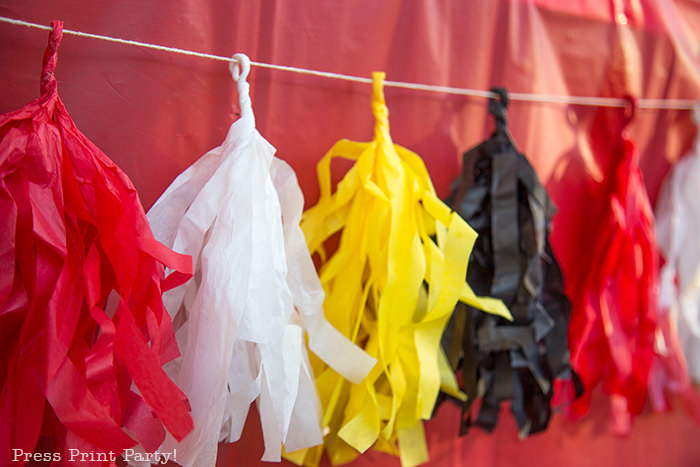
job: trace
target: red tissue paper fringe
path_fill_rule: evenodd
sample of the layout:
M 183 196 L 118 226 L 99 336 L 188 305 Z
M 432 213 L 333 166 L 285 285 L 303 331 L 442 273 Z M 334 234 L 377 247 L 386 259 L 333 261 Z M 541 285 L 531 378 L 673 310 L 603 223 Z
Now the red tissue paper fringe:
M 162 370 L 162 365 L 179 355 L 171 321 L 162 303 L 161 293 L 191 278 L 191 257 L 176 254 L 154 239 L 135 189 L 126 175 L 76 128 L 58 95 L 54 73 L 58 47 L 62 34 L 62 22 L 54 21 L 43 63 L 40 98 L 20 109 L 0 116 L 0 260 L 0 465 L 24 465 L 26 457 L 17 457 L 17 453 L 46 452 L 64 453 L 54 463 L 70 465 L 71 448 L 87 453 L 119 453 L 139 442 L 146 450 L 156 450 L 164 436 L 163 426 L 180 440 L 193 428 L 186 397 Z M 166 279 L 164 265 L 174 270 Z
M 638 161 L 638 153 L 626 130 L 634 104 L 631 100 L 629 109 L 601 108 L 597 110 L 591 133 L 591 144 L 596 157 L 608 169 L 603 172 L 609 174 L 595 188 L 605 201 L 591 211 L 599 210 L 593 218 L 598 220 L 588 236 L 590 243 L 585 247 L 590 257 L 589 264 L 581 264 L 572 296 L 573 307 L 569 335 L 572 365 L 580 376 L 586 389 L 584 396 L 573 403 L 574 415 L 583 415 L 589 409 L 591 390 L 602 381 L 604 390 L 611 396 L 611 431 L 616 434 L 626 434 L 630 432 L 632 416 L 640 413 L 646 402 L 650 371 L 654 355 L 654 336 L 657 328 L 658 256 L 655 237 L 653 213 Z

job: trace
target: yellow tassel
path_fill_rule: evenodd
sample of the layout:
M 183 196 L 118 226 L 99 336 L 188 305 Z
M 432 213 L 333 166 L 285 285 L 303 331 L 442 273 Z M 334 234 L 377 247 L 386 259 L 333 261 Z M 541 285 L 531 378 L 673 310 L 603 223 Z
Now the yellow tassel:
M 326 295 L 324 306 L 327 319 L 339 330 L 379 361 L 362 384 L 351 384 L 318 360 L 314 360 L 317 385 L 324 410 L 323 423 L 328 432 L 324 441 L 325 450 L 333 465 L 347 462 L 374 445 L 380 450 L 399 454 L 403 467 L 409 467 L 427 461 L 428 456 L 422 421 L 430 418 L 441 386 L 450 394 L 463 397 L 441 350 L 440 341 L 445 326 L 458 300 L 490 313 L 510 318 L 510 314 L 500 300 L 477 297 L 465 282 L 467 263 L 477 234 L 437 197 L 424 164 L 418 155 L 393 143 L 389 134 L 388 113 L 383 94 L 384 73 L 373 73 L 372 109 L 376 120 L 373 142 L 363 143 L 342 140 L 335 144 L 317 165 L 321 199 L 303 215 L 302 225 L 311 253 L 319 253 L 322 261 L 320 276 Z M 335 156 L 355 160 L 354 164 L 332 194 L 330 164 Z M 316 467 L 320 458 L 316 448 L 288 456 L 288 460 Z M 323 246 L 326 239 L 341 231 L 338 249 L 327 259 Z

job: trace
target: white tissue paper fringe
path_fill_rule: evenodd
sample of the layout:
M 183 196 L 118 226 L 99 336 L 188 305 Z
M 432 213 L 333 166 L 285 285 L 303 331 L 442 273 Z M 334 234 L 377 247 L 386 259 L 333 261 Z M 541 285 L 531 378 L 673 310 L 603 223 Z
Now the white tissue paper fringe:
M 661 310 L 667 309 L 677 326 L 679 340 L 688 364 L 688 370 L 693 380 L 700 382 L 700 185 L 700 137 L 696 137 L 694 147 L 674 165 L 664 181 L 655 208 L 658 247 L 665 261 L 660 274 L 659 305 Z
M 168 452 L 177 449 L 177 462 L 183 466 L 210 466 L 215 464 L 217 442 L 239 440 L 251 402 L 257 401 L 265 445 L 263 461 L 280 461 L 282 443 L 289 452 L 322 443 L 320 404 L 303 336 L 307 332 L 309 349 L 354 384 L 361 382 L 376 362 L 326 321 L 322 308 L 324 294 L 299 224 L 303 207 L 303 196 L 291 166 L 274 157 L 275 149 L 256 130 L 245 70 L 237 77 L 242 118 L 233 123 L 223 144 L 207 153 L 176 178 L 147 214 L 156 238 L 178 252 L 192 255 L 195 275 L 190 281 L 164 295 L 164 302 L 174 324 L 182 356 L 164 367 L 169 375 L 189 397 L 195 429 L 179 444 L 168 434 L 159 451 Z M 245 57 L 240 59 L 242 68 L 247 64 Z

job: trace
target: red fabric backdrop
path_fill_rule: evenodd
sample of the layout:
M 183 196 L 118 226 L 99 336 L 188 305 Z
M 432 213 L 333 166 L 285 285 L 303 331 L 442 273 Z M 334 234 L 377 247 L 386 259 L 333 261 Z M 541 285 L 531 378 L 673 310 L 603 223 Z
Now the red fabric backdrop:
M 485 89 L 499 84 L 514 92 L 572 95 L 631 95 L 650 98 L 697 98 L 700 94 L 700 3 L 694 0 L 524 1 L 503 0 L 389 1 L 296 0 L 292 2 L 225 0 L 122 1 L 118 2 L 3 0 L 0 15 L 48 25 L 52 19 L 64 19 L 66 28 L 224 55 L 245 52 L 252 60 L 370 77 L 371 70 L 385 71 L 389 80 Z M 56 73 L 62 98 L 79 128 L 131 177 L 147 209 L 175 176 L 206 151 L 220 144 L 236 113 L 235 88 L 225 63 L 65 35 Z M 457 439 L 457 411 L 445 406 L 428 425 L 431 465 L 700 465 L 700 445 L 694 441 L 698 430 L 681 411 L 660 415 L 646 413 L 635 420 L 631 438 L 615 439 L 606 434 L 607 408 L 605 398 L 597 398 L 589 417 L 576 423 L 556 418 L 548 433 L 520 442 L 510 415 L 505 411 L 493 436 L 474 430 L 465 438 Z M 259 130 L 296 170 L 309 206 L 318 198 L 315 163 L 338 138 L 371 139 L 370 86 L 254 67 L 249 77 Z M 587 198 L 586 184 L 605 176 L 605 163 L 592 156 L 588 134 L 593 109 L 557 104 L 513 102 L 509 109 L 510 127 L 516 143 L 529 157 L 561 211 L 554 220 L 554 245 L 567 278 L 574 277 L 587 251 L 586 225 L 596 222 L 586 213 L 595 200 Z M 445 196 L 450 182 L 458 173 L 462 152 L 491 131 L 484 100 L 387 87 L 386 92 L 394 141 L 422 155 L 439 193 Z M 630 129 L 641 152 L 641 163 L 652 202 L 670 165 L 690 146 L 695 130 L 686 111 L 640 109 Z M 38 96 L 40 67 L 48 32 L 0 23 L 0 112 L 16 109 Z M 222 449 L 220 464 L 254 465 L 263 451 L 258 425 L 251 420 L 242 443 Z M 398 464 L 398 460 L 374 453 L 354 465 Z

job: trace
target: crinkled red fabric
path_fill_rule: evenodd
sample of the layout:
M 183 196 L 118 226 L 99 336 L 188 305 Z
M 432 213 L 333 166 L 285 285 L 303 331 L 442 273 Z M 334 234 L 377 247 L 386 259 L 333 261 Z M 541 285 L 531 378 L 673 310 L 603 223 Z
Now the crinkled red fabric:
M 602 196 L 590 199 L 605 199 L 595 219 L 603 220 L 591 229 L 590 242 L 585 248 L 590 259 L 588 263 L 580 266 L 586 270 L 576 278 L 579 283 L 574 285 L 573 309 L 569 333 L 569 340 L 572 353 L 572 364 L 579 374 L 586 388 L 585 396 L 573 403 L 574 415 L 583 415 L 589 409 L 591 390 L 602 381 L 604 390 L 611 396 L 611 432 L 618 434 L 628 434 L 632 416 L 640 413 L 646 402 L 650 370 L 654 354 L 654 336 L 657 326 L 656 298 L 658 289 L 657 258 L 653 213 L 638 162 L 638 154 L 625 129 L 629 117 L 624 110 L 600 108 L 592 125 L 591 142 L 597 161 L 606 161 L 605 178 L 591 189 Z
M 54 22 L 41 77 L 42 96 L 19 110 L 0 116 L 0 282 L 0 464 L 9 465 L 17 451 L 64 452 L 59 464 L 70 465 L 70 448 L 89 453 L 118 453 L 139 442 L 147 449 L 156 449 L 164 435 L 163 426 L 180 440 L 193 428 L 185 396 L 162 370 L 161 365 L 179 355 L 171 321 L 161 299 L 165 277 L 164 264 L 176 271 L 168 277 L 167 286 L 177 285 L 191 276 L 191 258 L 174 253 L 154 240 L 136 191 L 127 176 L 75 127 L 58 95 L 53 71 L 63 23 Z M 24 465 L 23 458 L 11 465 Z

